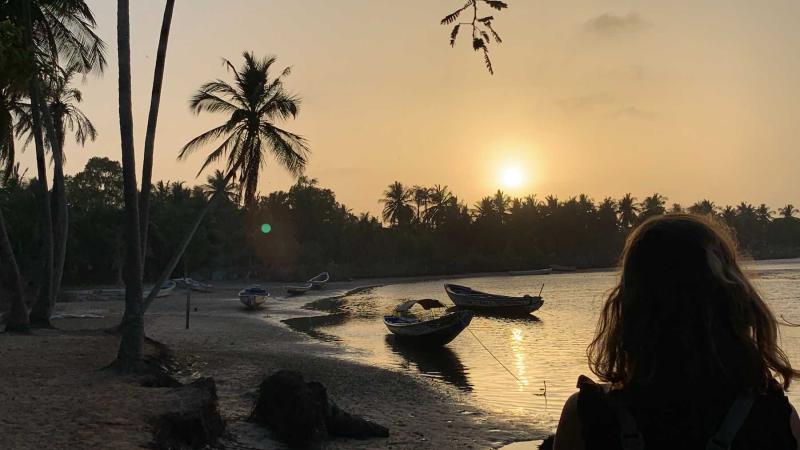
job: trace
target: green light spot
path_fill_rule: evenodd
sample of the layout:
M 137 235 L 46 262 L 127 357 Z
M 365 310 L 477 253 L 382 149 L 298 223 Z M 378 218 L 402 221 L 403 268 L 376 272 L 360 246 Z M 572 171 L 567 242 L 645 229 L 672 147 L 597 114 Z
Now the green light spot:
M 266 234 L 270 232 L 272 228 L 270 224 L 269 224 L 266 223 L 261 225 L 261 232 L 264 234 Z

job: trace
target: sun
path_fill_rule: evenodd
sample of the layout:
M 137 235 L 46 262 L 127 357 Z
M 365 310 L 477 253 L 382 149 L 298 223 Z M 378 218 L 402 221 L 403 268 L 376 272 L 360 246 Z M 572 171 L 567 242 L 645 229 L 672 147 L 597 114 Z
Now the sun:
M 517 188 L 521 186 L 525 181 L 525 177 L 523 172 L 521 168 L 517 166 L 509 166 L 501 170 L 500 177 L 500 181 L 503 187 L 508 188 Z

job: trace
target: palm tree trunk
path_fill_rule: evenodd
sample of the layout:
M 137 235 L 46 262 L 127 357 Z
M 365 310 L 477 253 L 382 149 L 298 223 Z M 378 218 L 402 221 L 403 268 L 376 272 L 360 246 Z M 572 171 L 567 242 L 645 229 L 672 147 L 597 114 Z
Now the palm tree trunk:
M 151 101 L 144 146 L 143 169 L 140 198 L 140 226 L 143 264 L 146 260 L 149 222 L 149 199 L 151 188 L 152 171 L 155 135 L 159 110 L 166 55 L 168 41 L 175 0 L 167 0 L 166 2 L 157 52 L 151 97 Z
M 116 361 L 112 365 L 120 371 L 135 371 L 142 359 L 144 334 L 142 272 L 138 202 L 133 131 L 131 87 L 129 0 L 117 0 L 117 42 L 119 73 L 118 81 L 119 97 L 119 113 L 123 177 L 126 243 L 125 282 L 125 311 L 121 326 L 121 339 Z
M 50 309 L 51 313 L 60 291 L 67 246 L 68 221 L 67 216 L 68 212 L 65 189 L 65 182 L 63 168 L 63 147 L 64 139 L 63 118 L 51 115 L 45 99 L 39 98 L 40 108 L 43 112 L 42 117 L 49 138 L 50 146 L 53 157 L 53 180 L 52 199 L 54 204 L 53 215 L 54 260 L 53 264 L 52 291 L 50 299 Z
M 52 310 L 54 254 L 53 227 L 50 200 L 50 194 L 47 184 L 47 169 L 41 123 L 41 93 L 39 84 L 36 75 L 29 80 L 29 94 L 31 101 L 32 130 L 36 152 L 37 168 L 37 175 L 42 197 L 42 257 L 43 261 L 40 279 L 40 287 L 37 297 L 30 314 L 30 321 L 32 325 L 49 327 Z M 34 48 L 32 33 L 31 8 L 30 2 L 25 3 L 25 40 L 29 51 L 33 52 Z
M 156 280 L 154 285 L 144 303 L 144 312 L 148 309 L 158 294 L 161 288 L 177 266 L 178 262 L 180 261 L 199 227 L 208 213 L 218 203 L 217 199 L 223 196 L 223 192 L 219 190 L 213 194 L 183 238 L 178 249 Z M 237 165 L 226 174 L 224 185 L 227 185 L 234 175 Z
M 25 302 L 20 272 L 6 228 L 4 216 L 0 208 L 0 255 L 11 271 L 13 290 L 11 301 L 11 310 L 6 323 L 6 332 L 29 332 L 29 319 L 27 306 Z
M 51 135 L 57 146 L 51 141 L 50 147 L 53 151 L 53 200 L 55 204 L 55 210 L 53 216 L 53 223 L 54 227 L 53 234 L 54 245 L 53 250 L 54 254 L 53 267 L 53 305 L 57 301 L 61 288 L 61 281 L 64 276 L 64 263 L 67 258 L 67 241 L 69 230 L 69 210 L 67 204 L 67 191 L 64 181 L 64 125 L 62 117 L 52 117 L 55 123 L 49 122 L 53 129 Z M 45 116 L 45 126 L 47 128 L 50 116 L 49 114 Z

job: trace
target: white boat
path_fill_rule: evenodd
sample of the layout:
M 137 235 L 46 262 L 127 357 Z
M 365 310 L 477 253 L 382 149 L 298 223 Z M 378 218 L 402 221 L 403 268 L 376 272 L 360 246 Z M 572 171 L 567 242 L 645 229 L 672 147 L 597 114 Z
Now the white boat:
M 285 286 L 285 291 L 286 289 L 287 294 L 292 295 L 301 295 L 305 293 L 313 287 L 313 283 L 310 282 L 300 285 Z
M 384 316 L 384 324 L 400 341 L 424 347 L 439 347 L 447 344 L 460 334 L 470 323 L 474 312 L 466 310 L 447 312 L 442 315 L 435 315 L 426 318 L 422 318 L 408 314 L 413 305 L 418 305 L 427 311 L 434 309 L 443 310 L 446 306 L 437 300 L 433 299 L 422 299 L 420 300 L 412 300 L 402 303 L 395 308 L 393 315 Z
M 160 298 L 165 297 L 171 295 L 176 286 L 175 282 L 171 280 L 167 280 L 161 287 L 156 295 L 156 298 Z M 152 287 L 145 290 L 143 294 L 143 298 L 147 298 L 153 288 Z
M 552 273 L 553 269 L 551 268 L 543 268 L 541 269 L 526 270 L 516 271 L 508 271 L 509 275 L 515 276 L 532 275 L 544 275 Z
M 476 291 L 468 287 L 452 284 L 445 284 L 445 289 L 448 295 L 456 306 L 463 308 L 490 313 L 499 313 L 503 314 L 514 313 L 522 313 L 527 314 L 537 310 L 544 304 L 543 300 L 541 296 L 535 296 L 525 295 L 521 297 L 513 297 L 509 296 L 492 294 Z
M 261 307 L 266 301 L 270 297 L 270 293 L 265 289 L 259 286 L 252 286 L 241 290 L 238 294 L 241 303 L 251 309 L 256 309 Z
M 318 275 L 308 280 L 308 283 L 311 283 L 314 289 L 320 289 L 330 280 L 330 276 L 328 272 L 323 272 Z
M 213 286 L 209 284 L 203 283 L 194 279 L 186 277 L 187 278 L 178 278 L 172 280 L 178 285 L 184 288 L 188 287 L 189 288 L 195 291 L 202 292 L 212 292 Z

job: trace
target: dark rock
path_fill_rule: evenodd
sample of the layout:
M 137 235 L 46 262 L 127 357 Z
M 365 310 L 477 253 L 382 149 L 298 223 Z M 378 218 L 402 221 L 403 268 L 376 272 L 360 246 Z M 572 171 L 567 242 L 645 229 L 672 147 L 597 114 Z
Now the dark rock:
M 281 370 L 271 375 L 261 383 L 255 406 L 251 416 L 251 420 L 268 426 L 292 447 L 305 448 L 318 446 L 328 435 L 362 439 L 377 437 L 388 437 L 389 433 L 387 428 L 343 411 L 332 401 L 328 399 L 327 390 L 321 383 L 315 382 L 306 383 L 301 374 L 295 371 Z
M 212 378 L 202 378 L 179 389 L 179 395 L 188 397 L 189 401 L 180 401 L 181 409 L 163 414 L 154 420 L 155 438 L 153 447 L 160 450 L 187 449 L 203 448 L 216 443 L 224 431 L 225 426 L 218 409 L 217 395 L 215 383 Z

